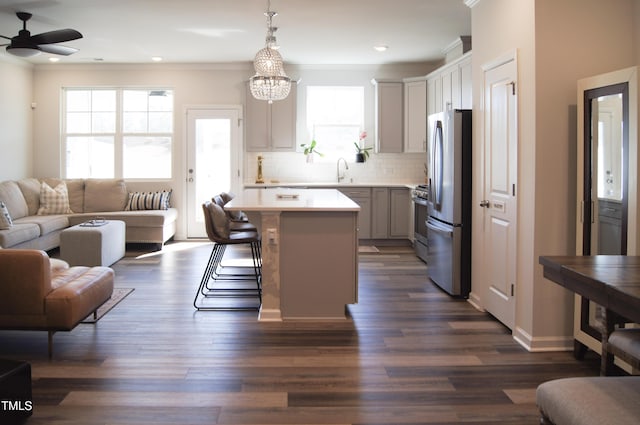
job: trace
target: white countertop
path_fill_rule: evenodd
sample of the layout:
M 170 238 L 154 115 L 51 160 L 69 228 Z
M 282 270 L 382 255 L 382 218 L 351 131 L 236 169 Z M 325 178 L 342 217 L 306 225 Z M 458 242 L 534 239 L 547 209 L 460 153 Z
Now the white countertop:
M 225 205 L 225 209 L 232 211 L 353 211 L 360 211 L 360 206 L 336 189 L 279 188 L 268 190 L 257 188 L 244 189 L 233 199 Z

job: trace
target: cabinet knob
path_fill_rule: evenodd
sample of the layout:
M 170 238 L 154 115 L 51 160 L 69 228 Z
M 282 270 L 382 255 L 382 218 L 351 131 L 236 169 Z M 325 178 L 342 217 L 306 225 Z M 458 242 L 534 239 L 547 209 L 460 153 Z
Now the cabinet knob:
M 480 202 L 480 205 L 481 207 L 490 208 L 490 202 L 488 200 L 484 200 Z

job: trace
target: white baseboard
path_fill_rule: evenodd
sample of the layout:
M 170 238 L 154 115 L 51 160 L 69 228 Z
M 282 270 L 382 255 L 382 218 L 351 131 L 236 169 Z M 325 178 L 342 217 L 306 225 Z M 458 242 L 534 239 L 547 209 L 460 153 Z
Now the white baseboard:
M 567 351 L 572 351 L 574 346 L 574 340 L 573 336 L 561 336 L 539 337 L 533 337 L 522 329 L 523 328 L 516 327 L 512 334 L 514 339 L 527 350 L 531 352 Z

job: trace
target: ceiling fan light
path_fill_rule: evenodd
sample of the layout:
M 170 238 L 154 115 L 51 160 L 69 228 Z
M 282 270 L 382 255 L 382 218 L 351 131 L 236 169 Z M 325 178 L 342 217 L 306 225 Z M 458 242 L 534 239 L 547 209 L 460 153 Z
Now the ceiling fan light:
M 15 56 L 22 57 L 32 57 L 40 54 L 41 52 L 39 50 L 31 48 L 19 47 L 14 47 L 8 46 L 6 49 L 8 53 L 9 53 Z

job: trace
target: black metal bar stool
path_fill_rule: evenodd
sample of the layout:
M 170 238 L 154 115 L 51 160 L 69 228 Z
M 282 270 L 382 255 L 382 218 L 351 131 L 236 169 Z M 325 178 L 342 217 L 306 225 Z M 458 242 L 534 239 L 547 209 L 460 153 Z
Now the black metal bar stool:
M 222 207 L 213 202 L 208 201 L 203 204 L 203 209 L 207 234 L 210 241 L 215 242 L 193 303 L 196 310 L 254 310 L 259 309 L 261 302 L 261 242 L 259 233 L 255 231 L 231 231 L 229 219 Z M 253 264 L 253 274 L 226 274 L 221 272 L 221 263 L 228 245 L 242 245 L 243 243 L 250 246 Z M 257 298 L 258 304 L 250 306 L 234 306 L 208 305 L 204 301 L 209 298 L 232 298 L 251 297 Z M 249 280 L 255 279 L 255 288 L 243 286 L 240 282 Z

